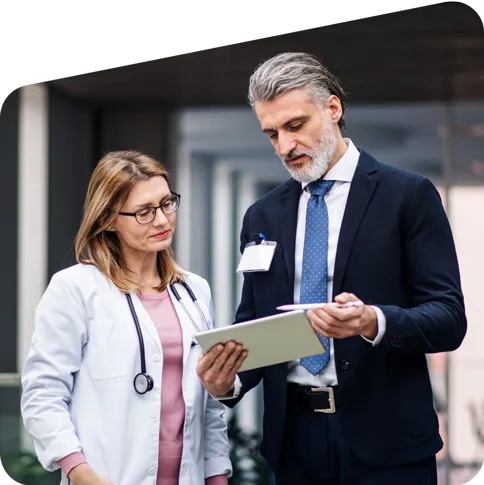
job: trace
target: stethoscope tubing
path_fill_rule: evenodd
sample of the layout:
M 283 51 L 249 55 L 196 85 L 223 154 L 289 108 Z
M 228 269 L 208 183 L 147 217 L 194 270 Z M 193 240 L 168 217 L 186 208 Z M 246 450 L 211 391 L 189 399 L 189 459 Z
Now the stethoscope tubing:
M 184 281 L 178 282 L 183 286 L 196 306 L 198 311 L 202 318 L 205 324 L 206 329 L 209 330 L 209 324 L 207 319 L 201 308 L 195 295 L 189 285 Z M 192 323 L 198 331 L 198 333 L 202 331 L 197 324 L 195 320 L 189 311 L 184 303 L 182 298 L 177 290 L 176 291 L 175 283 L 170 284 L 170 288 L 173 294 L 184 310 L 189 317 Z
M 130 310 L 136 329 L 138 337 L 140 350 L 141 372 L 135 376 L 133 383 L 135 391 L 139 394 L 144 394 L 153 389 L 154 385 L 153 378 L 147 373 L 146 366 L 145 346 L 140 324 L 134 306 L 132 299 L 130 294 L 126 294 L 126 296 Z M 206 329 L 209 330 L 209 323 L 194 293 L 188 284 L 184 281 L 178 281 L 185 289 L 196 306 L 205 324 Z M 174 283 L 169 285 L 171 291 L 186 313 L 199 333 L 201 330 L 186 306 L 180 294 L 177 290 Z

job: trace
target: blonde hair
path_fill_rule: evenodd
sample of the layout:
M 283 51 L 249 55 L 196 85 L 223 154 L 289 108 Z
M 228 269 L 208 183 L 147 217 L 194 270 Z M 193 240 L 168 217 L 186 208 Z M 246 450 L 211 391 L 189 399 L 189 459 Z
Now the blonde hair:
M 109 152 L 101 158 L 92 174 L 89 184 L 85 201 L 83 218 L 75 242 L 76 259 L 79 263 L 93 265 L 109 278 L 121 291 L 127 293 L 134 289 L 139 289 L 139 282 L 133 280 L 128 269 L 123 261 L 120 241 L 116 233 L 110 230 L 114 223 L 133 186 L 138 182 L 147 180 L 155 176 L 162 176 L 168 182 L 168 174 L 163 165 L 145 154 L 132 150 Z M 158 290 L 163 291 L 169 284 L 183 280 L 183 271 L 176 265 L 171 247 L 157 253 L 157 270 L 161 280 Z

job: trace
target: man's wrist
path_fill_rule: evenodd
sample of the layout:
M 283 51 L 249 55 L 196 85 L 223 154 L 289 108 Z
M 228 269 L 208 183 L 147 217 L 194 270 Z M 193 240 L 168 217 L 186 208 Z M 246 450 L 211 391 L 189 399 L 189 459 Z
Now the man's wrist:
M 378 333 L 378 321 L 376 312 L 374 308 L 368 305 L 365 305 L 365 312 L 368 312 L 368 323 L 365 327 L 361 335 L 362 336 L 368 339 L 373 340 L 377 337 Z
M 235 389 L 235 382 L 234 382 L 228 391 L 221 395 L 217 394 L 216 398 L 221 398 L 225 397 L 230 396 L 232 395 Z

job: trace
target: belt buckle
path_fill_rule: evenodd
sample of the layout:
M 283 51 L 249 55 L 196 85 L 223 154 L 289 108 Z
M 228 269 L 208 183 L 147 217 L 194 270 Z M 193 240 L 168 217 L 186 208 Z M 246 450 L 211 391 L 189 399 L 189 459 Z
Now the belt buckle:
M 336 410 L 334 396 L 334 391 L 332 387 L 321 387 L 317 388 L 312 388 L 310 392 L 318 392 L 323 391 L 328 393 L 328 398 L 330 406 L 329 408 L 325 409 L 314 409 L 314 412 L 324 413 L 327 414 L 331 414 L 335 413 Z

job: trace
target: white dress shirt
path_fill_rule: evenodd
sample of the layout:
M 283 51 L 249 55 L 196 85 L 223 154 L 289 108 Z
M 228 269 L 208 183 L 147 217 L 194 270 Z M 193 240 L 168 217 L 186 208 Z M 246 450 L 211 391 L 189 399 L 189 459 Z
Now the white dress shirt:
M 341 226 L 351 184 L 359 160 L 359 151 L 350 139 L 345 138 L 347 150 L 335 165 L 328 172 L 323 179 L 336 181 L 325 197 L 328 212 L 329 226 L 328 249 L 327 282 L 327 302 L 333 301 L 333 284 L 336 253 Z M 330 359 L 326 367 L 318 374 L 314 376 L 305 368 L 301 365 L 299 359 L 288 363 L 288 382 L 295 383 L 305 386 L 316 387 L 336 386 L 338 383 L 335 363 L 336 359 L 333 339 L 329 339 L 330 345 Z M 300 303 L 300 293 L 307 206 L 310 196 L 309 190 L 307 188 L 308 183 L 303 183 L 298 210 L 295 255 L 294 303 Z M 378 329 L 378 335 L 373 341 L 362 337 L 375 346 L 382 340 L 386 327 L 386 320 L 382 311 L 377 307 L 373 307 L 377 313 Z M 239 394 L 241 389 L 241 382 L 237 375 L 233 394 L 218 399 L 236 398 Z
M 336 253 L 341 225 L 351 184 L 359 160 L 359 152 L 350 139 L 344 139 L 348 147 L 346 151 L 340 159 L 322 179 L 327 180 L 335 180 L 334 185 L 325 197 L 328 213 L 329 226 L 328 249 L 327 282 L 327 302 L 333 301 L 333 284 Z M 334 345 L 333 339 L 329 339 L 330 345 L 330 359 L 326 367 L 322 369 L 320 373 L 315 376 L 300 364 L 299 360 L 288 362 L 288 382 L 297 383 L 301 385 L 314 387 L 337 386 Z M 300 294 L 307 206 L 310 196 L 307 183 L 302 183 L 303 190 L 300 197 L 298 212 L 295 251 L 294 303 L 300 303 Z M 380 342 L 384 335 L 386 323 L 384 315 L 379 308 L 374 307 L 377 313 L 378 323 L 378 335 L 372 343 L 376 345 Z

